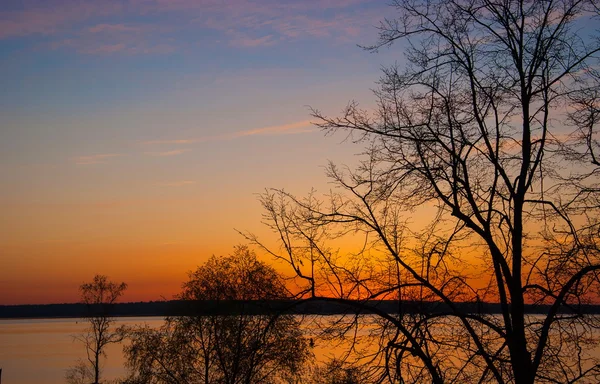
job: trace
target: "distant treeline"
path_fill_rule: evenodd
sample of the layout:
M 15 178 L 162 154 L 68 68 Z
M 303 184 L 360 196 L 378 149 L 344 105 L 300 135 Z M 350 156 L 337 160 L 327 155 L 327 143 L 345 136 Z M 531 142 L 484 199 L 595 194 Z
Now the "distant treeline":
M 106 314 L 119 317 L 158 316 L 179 316 L 194 315 L 198 316 L 247 314 L 252 315 L 272 314 L 285 312 L 294 314 L 317 315 L 333 315 L 357 313 L 368 314 L 377 312 L 394 313 L 453 313 L 448 304 L 433 302 L 419 302 L 386 300 L 382 301 L 351 301 L 343 303 L 336 300 L 310 299 L 308 300 L 266 300 L 244 301 L 183 301 L 179 300 L 165 301 L 123 303 L 115 304 L 109 308 L 98 306 L 79 304 L 14 305 L 6 305 L 0 306 L 0 318 L 8 319 L 21 318 L 75 318 L 87 316 L 91 314 Z M 453 303 L 455 308 L 464 313 L 477 313 L 500 314 L 500 305 L 495 303 L 481 303 Z M 600 314 L 600 305 L 579 305 L 576 309 L 578 313 Z M 539 314 L 546 313 L 550 307 L 546 305 L 526 305 L 526 312 L 530 314 Z M 562 312 L 575 312 L 575 308 L 562 307 Z

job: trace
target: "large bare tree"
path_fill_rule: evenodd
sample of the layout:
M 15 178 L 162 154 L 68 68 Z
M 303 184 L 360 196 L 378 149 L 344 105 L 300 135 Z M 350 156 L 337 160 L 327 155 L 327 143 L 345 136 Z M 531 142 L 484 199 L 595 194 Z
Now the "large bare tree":
M 377 324 L 368 326 L 381 341 L 373 359 L 381 368 L 380 379 L 395 382 L 515 382 L 598 382 L 600 375 L 596 346 L 598 319 L 585 313 L 599 299 L 599 165 L 597 133 L 600 101 L 598 2 L 569 0 L 541 1 L 411 1 L 393 1 L 396 17 L 381 22 L 379 42 L 367 49 L 373 51 L 399 43 L 404 50 L 404 61 L 384 70 L 376 91 L 377 109 L 365 111 L 352 101 L 338 118 L 313 110 L 317 125 L 329 133 L 341 131 L 366 144 L 363 162 L 354 170 L 329 164 L 328 173 L 337 188 L 325 197 L 298 198 L 282 190 L 269 190 L 260 198 L 265 209 L 264 222 L 279 234 L 280 247 L 269 247 L 250 233 L 246 236 L 292 267 L 304 296 L 343 301 L 360 309 L 369 300 L 398 299 L 397 314 L 375 309 Z M 364 235 L 363 245 L 351 253 L 343 242 Z

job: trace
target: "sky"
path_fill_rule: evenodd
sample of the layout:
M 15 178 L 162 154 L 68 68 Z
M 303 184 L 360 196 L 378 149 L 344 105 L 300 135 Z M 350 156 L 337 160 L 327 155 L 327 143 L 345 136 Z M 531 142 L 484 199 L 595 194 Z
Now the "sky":
M 384 1 L 354 0 L 291 1 L 199 0 L 36 0 L 0 1 L 0 227 L 0 304 L 77 302 L 79 285 L 99 273 L 130 284 L 124 301 L 172 299 L 189 272 L 212 256 L 231 253 L 234 245 L 245 242 L 235 229 L 270 236 L 261 223 L 261 207 L 255 195 L 273 186 L 301 195 L 313 188 L 325 193 L 331 187 L 322 170 L 329 160 L 342 164 L 356 163 L 360 147 L 344 140 L 343 136 L 326 136 L 312 125 L 309 106 L 336 116 L 351 99 L 368 108 L 374 102 L 371 93 L 382 67 L 404 59 L 398 47 L 372 54 L 358 47 L 375 43 L 378 23 L 395 12 Z

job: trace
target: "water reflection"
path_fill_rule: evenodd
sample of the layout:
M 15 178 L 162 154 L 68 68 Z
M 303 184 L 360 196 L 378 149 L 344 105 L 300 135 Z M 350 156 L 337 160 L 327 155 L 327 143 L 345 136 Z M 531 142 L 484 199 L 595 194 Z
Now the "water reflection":
M 79 319 L 28 319 L 26 320 L 0 320 L 0 368 L 2 368 L 2 378 L 4 383 L 17 384 L 46 384 L 65 383 L 64 375 L 67 368 L 72 365 L 74 361 L 85 356 L 84 346 L 80 343 L 74 342 L 72 336 L 82 332 L 87 324 Z M 123 365 L 122 345 L 117 344 L 108 346 L 106 350 L 108 358 L 104 362 L 104 377 L 108 380 L 123 376 L 125 372 Z M 131 325 L 147 323 L 150 327 L 157 327 L 163 322 L 163 318 L 156 317 L 146 318 L 129 318 L 117 320 L 116 325 Z
M 72 336 L 83 331 L 87 324 L 79 319 L 28 319 L 26 320 L 0 320 L 0 365 L 3 383 L 12 384 L 47 384 L 64 383 L 65 372 L 77 359 L 85 356 L 84 345 L 73 340 Z M 336 316 L 318 316 L 304 319 L 303 326 L 307 334 L 314 342 L 314 353 L 318 362 L 324 362 L 334 357 L 338 357 L 349 346 L 338 339 L 338 343 L 319 337 L 319 330 Z M 107 359 L 104 360 L 103 370 L 106 381 L 125 376 L 124 359 L 121 343 L 107 346 Z M 146 324 L 154 329 L 160 327 L 165 320 L 161 317 L 138 317 L 136 318 L 121 318 L 116 321 L 116 326 L 125 325 L 129 326 Z M 362 346 L 373 352 L 377 344 L 373 339 L 368 337 L 368 327 L 359 331 L 358 339 L 363 341 Z M 600 356 L 600 345 L 590 352 L 596 357 Z

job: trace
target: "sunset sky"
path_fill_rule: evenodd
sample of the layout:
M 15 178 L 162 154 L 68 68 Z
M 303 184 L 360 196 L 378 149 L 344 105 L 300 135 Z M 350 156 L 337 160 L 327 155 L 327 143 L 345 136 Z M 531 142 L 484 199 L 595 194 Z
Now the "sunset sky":
M 310 124 L 309 105 L 334 116 L 353 98 L 369 109 L 373 101 L 370 92 L 379 76 L 381 66 L 404 60 L 398 45 L 374 55 L 356 46 L 375 43 L 379 21 L 394 11 L 384 1 L 336 0 L 310 1 L 179 0 L 1 1 L 0 6 L 0 299 L 0 304 L 76 302 L 78 285 L 99 273 L 130 284 L 125 301 L 171 299 L 190 271 L 214 254 L 225 254 L 244 240 L 234 229 L 269 235 L 261 225 L 261 207 L 255 196 L 267 187 L 279 187 L 301 195 L 313 188 L 324 192 L 330 188 L 322 171 L 328 160 L 352 165 L 361 147 L 344 141 L 344 136 L 326 136 Z

